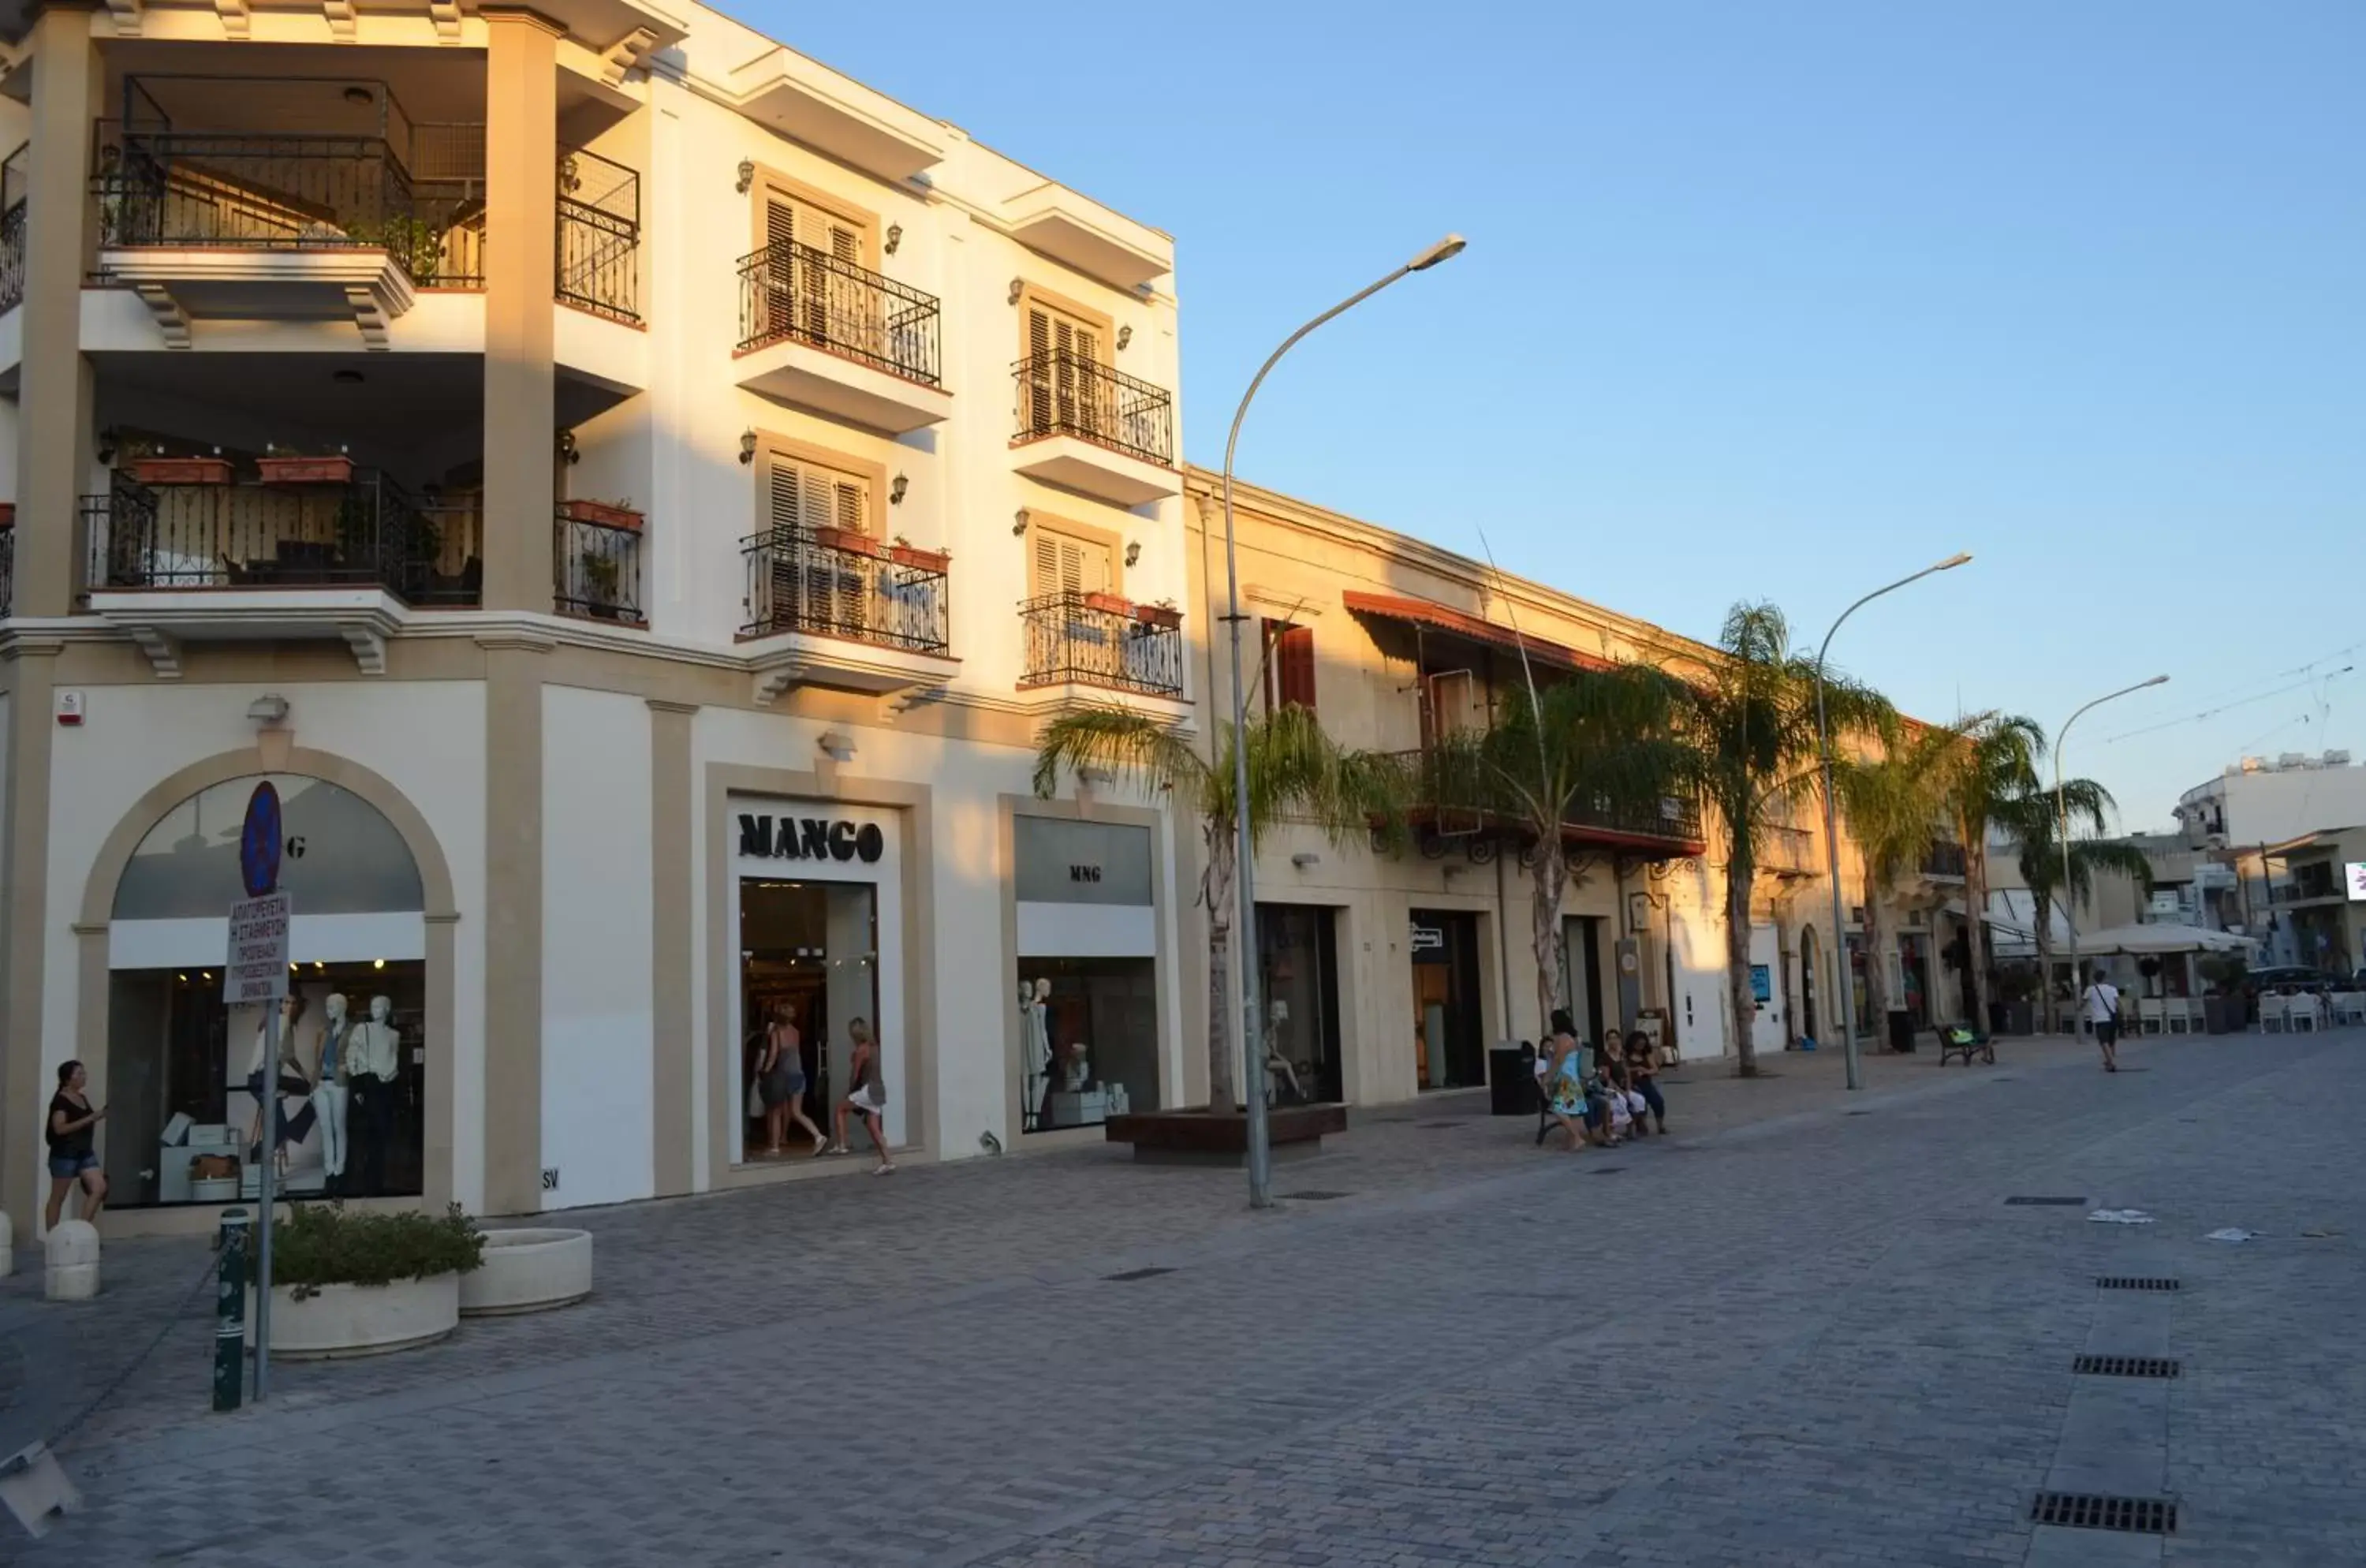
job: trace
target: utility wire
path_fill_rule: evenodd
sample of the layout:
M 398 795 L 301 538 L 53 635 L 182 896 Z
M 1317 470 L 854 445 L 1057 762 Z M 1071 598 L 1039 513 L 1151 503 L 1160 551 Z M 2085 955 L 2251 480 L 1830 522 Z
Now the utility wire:
M 2183 716 L 2125 731 L 2105 739 L 2102 743 L 2107 744 L 2174 728 L 2213 717 L 2226 712 L 2316 685 L 2321 681 L 2329 682 L 2354 670 L 2353 664 L 2322 677 L 2310 676 L 2254 695 L 2239 698 Z

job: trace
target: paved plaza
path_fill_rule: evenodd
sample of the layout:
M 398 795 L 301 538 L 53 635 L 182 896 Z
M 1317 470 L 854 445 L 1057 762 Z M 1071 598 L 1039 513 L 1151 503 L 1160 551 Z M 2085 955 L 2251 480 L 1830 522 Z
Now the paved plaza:
M 1236 1174 L 1132 1167 L 1115 1150 L 1017 1156 L 581 1214 L 599 1245 L 598 1295 L 560 1314 L 469 1324 L 447 1345 L 366 1362 L 282 1366 L 267 1409 L 207 1414 L 211 1301 L 193 1242 L 115 1245 L 104 1301 L 68 1309 L 84 1400 L 106 1396 L 64 1447 L 90 1506 L 40 1543 L 0 1540 L 0 1560 L 37 1564 L 880 1565 L 1418 1568 L 1422 1564 L 2332 1564 L 2366 1562 L 2366 1363 L 2356 1348 L 2366 1231 L 2356 1127 L 2366 1106 L 2366 1033 L 2134 1042 L 2116 1077 L 2068 1041 L 2006 1042 L 1996 1067 L 1875 1058 L 1867 1093 L 1843 1096 L 1835 1056 L 1784 1056 L 1753 1084 L 1693 1067 L 1670 1089 L 1677 1136 L 1625 1149 L 1555 1155 L 1469 1095 L 1361 1113 L 1332 1155 L 1279 1169 L 1278 1211 L 1249 1214 Z M 2040 1489 L 2175 1499 L 2169 1537 L 2034 1527 Z M 2175 1381 L 2074 1375 L 2080 1354 L 2176 1358 Z M 2176 1293 L 2097 1290 L 2098 1276 L 2175 1277 Z M 38 1258 L 25 1251 L 7 1295 L 38 1296 Z M 2100 1207 L 2142 1209 L 2150 1225 L 2093 1224 Z

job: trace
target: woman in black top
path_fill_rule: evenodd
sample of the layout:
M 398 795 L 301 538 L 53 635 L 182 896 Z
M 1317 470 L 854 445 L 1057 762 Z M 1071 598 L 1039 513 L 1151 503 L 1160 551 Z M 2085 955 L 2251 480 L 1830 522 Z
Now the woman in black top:
M 59 1087 L 50 1103 L 46 1122 L 51 1191 L 45 1212 L 46 1230 L 54 1230 L 61 1222 L 64 1199 L 78 1179 L 89 1199 L 81 1219 L 94 1223 L 104 1205 L 108 1185 L 94 1150 L 94 1130 L 107 1113 L 91 1106 L 86 1094 L 87 1073 L 79 1060 L 69 1060 L 58 1068 Z

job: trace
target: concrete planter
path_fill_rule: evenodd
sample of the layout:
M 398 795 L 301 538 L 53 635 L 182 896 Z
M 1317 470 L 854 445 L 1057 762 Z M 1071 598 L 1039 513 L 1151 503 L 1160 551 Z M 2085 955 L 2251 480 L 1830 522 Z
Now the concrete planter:
M 593 1249 L 592 1234 L 579 1229 L 535 1228 L 485 1232 L 481 1267 L 459 1279 L 459 1313 L 468 1316 L 524 1314 L 567 1306 L 586 1298 L 592 1292 Z
M 461 1275 L 450 1273 L 380 1285 L 330 1284 L 317 1287 L 276 1286 L 272 1293 L 271 1347 L 274 1356 L 293 1359 L 338 1359 L 382 1354 L 427 1345 L 448 1337 L 458 1325 Z M 254 1338 L 254 1302 L 249 1290 L 247 1339 L 251 1348 Z
M 1241 1167 L 1246 1162 L 1246 1119 L 1243 1113 L 1212 1113 L 1203 1109 L 1171 1111 L 1140 1112 L 1108 1117 L 1105 1126 L 1106 1142 L 1132 1144 L 1137 1163 Z M 1276 1164 L 1320 1154 L 1323 1135 L 1346 1132 L 1346 1108 L 1334 1104 L 1269 1108 L 1268 1132 L 1270 1156 Z

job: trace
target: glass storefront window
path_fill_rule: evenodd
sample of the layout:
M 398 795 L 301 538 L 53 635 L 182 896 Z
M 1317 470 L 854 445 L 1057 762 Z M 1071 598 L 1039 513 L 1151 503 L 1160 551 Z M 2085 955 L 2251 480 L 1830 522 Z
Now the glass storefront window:
M 757 1068 L 765 1052 L 767 1025 L 785 1013 L 798 1041 L 797 1072 L 804 1082 L 794 1101 L 814 1123 L 827 1130 L 835 1102 L 848 1089 L 852 1048 L 849 1026 L 858 1017 L 875 1028 L 880 1022 L 876 888 L 868 884 L 742 878 L 739 884 L 742 1005 L 740 1159 L 761 1159 L 774 1130 L 766 1122 L 771 1086 L 757 1082 Z M 783 1118 L 783 1159 L 810 1157 L 811 1139 L 798 1136 L 793 1121 Z
M 1325 908 L 1260 904 L 1256 908 L 1261 993 L 1265 999 L 1268 1078 L 1272 1103 L 1286 1105 L 1339 1101 L 1342 1098 L 1333 909 Z
M 1156 994 L 1154 959 L 1121 958 L 1039 958 L 1021 961 L 1017 978 L 1022 1025 L 1022 1132 L 1098 1125 L 1110 1116 L 1160 1109 Z

